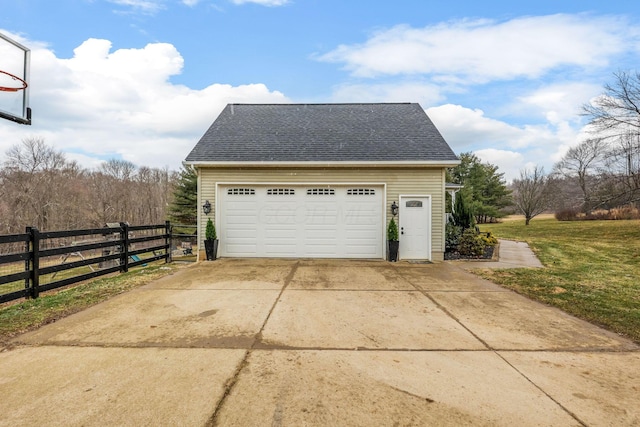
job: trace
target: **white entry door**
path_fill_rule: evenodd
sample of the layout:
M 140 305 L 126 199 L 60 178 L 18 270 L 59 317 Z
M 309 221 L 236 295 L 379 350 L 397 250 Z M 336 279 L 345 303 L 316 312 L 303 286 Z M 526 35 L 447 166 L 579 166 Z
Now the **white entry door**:
M 400 259 L 417 259 L 424 260 L 431 259 L 431 196 L 400 196 L 399 218 L 400 242 L 399 255 Z

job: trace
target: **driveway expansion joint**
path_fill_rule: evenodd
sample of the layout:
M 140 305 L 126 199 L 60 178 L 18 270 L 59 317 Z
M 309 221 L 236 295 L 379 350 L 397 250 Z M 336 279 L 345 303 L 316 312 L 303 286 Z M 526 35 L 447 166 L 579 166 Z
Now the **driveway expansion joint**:
M 207 427 L 218 426 L 218 416 L 229 396 L 232 392 L 243 370 L 249 364 L 248 359 L 257 344 L 261 341 L 263 331 L 277 304 L 285 290 L 291 282 L 300 264 L 298 261 L 291 268 L 288 274 L 284 279 L 284 283 L 277 296 L 274 300 L 273 304 L 263 322 L 260 329 L 254 338 L 251 347 L 245 351 L 243 358 L 235 371 L 233 376 L 229 379 L 225 385 L 225 389 L 224 393 L 217 403 L 215 410 L 205 425 Z
M 429 292 L 421 288 L 414 283 L 404 272 L 404 270 L 400 270 L 397 266 L 393 266 L 399 274 L 399 275 L 403 277 L 405 281 L 411 285 L 417 291 L 423 295 L 431 301 L 435 306 L 452 319 L 457 323 L 470 334 L 478 341 L 489 350 L 493 350 L 489 344 L 475 333 L 441 304 L 432 297 Z
M 574 412 L 570 410 L 530 378 L 523 372 L 515 366 L 504 357 L 497 351 L 492 352 L 498 357 L 505 363 L 515 372 L 537 389 L 549 399 L 552 401 L 565 412 L 579 423 L 581 426 L 586 427 L 589 425 L 581 420 Z

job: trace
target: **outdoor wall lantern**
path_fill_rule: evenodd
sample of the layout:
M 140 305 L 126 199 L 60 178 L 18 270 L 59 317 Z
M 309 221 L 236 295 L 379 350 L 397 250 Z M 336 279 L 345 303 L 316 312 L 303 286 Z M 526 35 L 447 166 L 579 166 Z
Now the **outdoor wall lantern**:
M 391 206 L 391 212 L 394 217 L 398 214 L 398 210 L 399 208 L 395 201 L 394 201 Z
M 211 205 L 209 201 L 207 200 L 206 200 L 202 207 L 203 209 L 204 214 L 207 215 L 211 212 Z

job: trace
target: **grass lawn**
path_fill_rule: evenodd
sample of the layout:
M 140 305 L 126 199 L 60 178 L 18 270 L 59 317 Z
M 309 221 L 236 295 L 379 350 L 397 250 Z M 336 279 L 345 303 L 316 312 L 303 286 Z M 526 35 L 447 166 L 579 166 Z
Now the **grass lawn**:
M 600 221 L 581 221 L 563 222 L 548 218 L 540 219 L 534 218 L 529 226 L 525 226 L 524 220 L 508 221 L 498 224 L 481 225 L 481 231 L 491 231 L 496 237 L 527 242 L 537 255 L 546 269 L 479 270 L 475 273 L 536 300 L 558 307 L 567 312 L 630 338 L 640 344 L 640 220 Z
M 185 265 L 178 263 L 155 263 L 146 267 L 136 267 L 126 273 L 94 279 L 56 292 L 50 291 L 42 294 L 36 299 L 26 300 L 16 303 L 6 303 L 0 307 L 0 345 L 19 334 L 49 323 L 54 322 L 58 319 L 80 311 L 116 295 L 146 284 L 161 277 L 170 274 Z

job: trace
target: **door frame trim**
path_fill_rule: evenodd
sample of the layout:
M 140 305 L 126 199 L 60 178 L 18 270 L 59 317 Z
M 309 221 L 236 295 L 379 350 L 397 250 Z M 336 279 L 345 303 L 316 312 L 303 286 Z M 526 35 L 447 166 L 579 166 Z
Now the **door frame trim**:
M 432 207 L 432 195 L 422 194 L 423 195 L 415 194 L 403 194 L 399 196 L 400 211 L 398 215 L 398 226 L 400 230 L 401 224 L 401 213 L 404 208 L 403 199 L 414 198 L 423 198 L 427 199 L 428 203 L 427 216 L 427 232 L 428 236 L 427 243 L 427 251 L 426 258 L 417 258 L 432 261 L 432 222 L 433 218 Z M 399 260 L 403 260 L 402 253 L 402 243 L 400 243 Z M 415 258 L 404 258 L 407 259 L 417 259 Z M 400 241 L 402 240 L 400 234 Z

